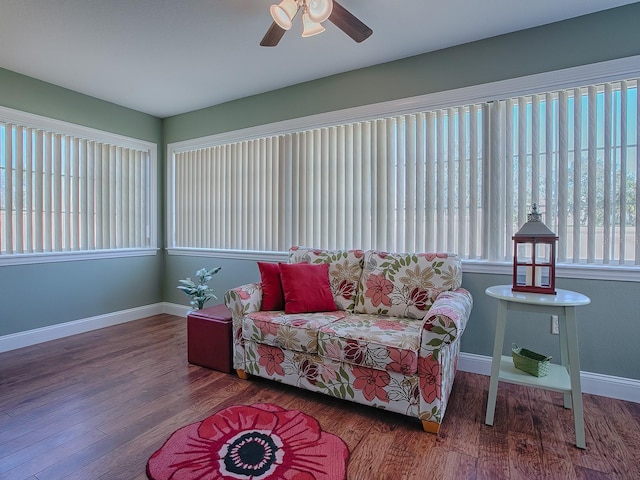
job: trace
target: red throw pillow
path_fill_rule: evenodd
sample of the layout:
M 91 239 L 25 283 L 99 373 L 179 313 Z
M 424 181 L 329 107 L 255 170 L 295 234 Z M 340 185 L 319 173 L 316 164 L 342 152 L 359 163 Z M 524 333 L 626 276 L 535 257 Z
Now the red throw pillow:
M 282 286 L 285 300 L 285 314 L 335 311 L 337 309 L 329 283 L 329 265 L 325 263 L 321 264 L 315 264 L 301 263 L 291 264 L 279 263 Z
M 284 310 L 285 304 L 285 300 L 281 283 L 279 264 L 262 262 L 257 262 L 260 271 L 262 288 L 262 305 L 261 309 L 264 311 Z

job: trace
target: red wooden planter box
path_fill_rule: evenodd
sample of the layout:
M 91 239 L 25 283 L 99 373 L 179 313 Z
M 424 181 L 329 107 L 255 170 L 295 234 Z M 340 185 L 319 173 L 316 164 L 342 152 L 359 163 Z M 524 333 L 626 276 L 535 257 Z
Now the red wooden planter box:
M 188 362 L 197 365 L 227 373 L 232 373 L 232 320 L 231 313 L 224 303 L 190 313 L 187 318 L 188 356 Z

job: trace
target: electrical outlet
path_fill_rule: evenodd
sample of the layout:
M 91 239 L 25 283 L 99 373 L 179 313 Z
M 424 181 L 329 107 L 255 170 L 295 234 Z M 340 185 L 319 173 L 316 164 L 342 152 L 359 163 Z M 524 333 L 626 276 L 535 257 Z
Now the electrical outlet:
M 551 315 L 551 333 L 556 335 L 559 334 L 559 330 L 558 317 L 557 315 Z

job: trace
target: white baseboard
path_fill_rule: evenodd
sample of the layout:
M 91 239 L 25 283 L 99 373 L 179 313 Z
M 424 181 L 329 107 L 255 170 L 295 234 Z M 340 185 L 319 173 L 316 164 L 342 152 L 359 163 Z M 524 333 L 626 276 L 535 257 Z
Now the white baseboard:
M 631 379 L 582 371 L 580 376 L 581 380 L 581 385 L 583 393 L 598 395 L 638 403 L 640 403 L 640 380 Z M 492 357 L 461 352 L 458 363 L 458 369 L 462 371 L 490 376 Z
M 164 304 L 158 303 L 105 314 L 72 321 L 2 336 L 0 336 L 0 352 L 8 351 L 81 333 L 119 324 L 159 314 L 164 313 Z
M 161 305 L 163 305 L 163 312 L 161 313 L 169 314 L 186 318 L 188 313 L 193 307 L 172 303 L 165 302 Z
M 172 303 L 163 302 L 87 318 L 12 334 L 0 336 L 0 352 L 4 352 L 106 327 L 164 313 L 182 317 L 186 317 L 190 307 Z M 591 394 L 640 403 L 640 380 L 630 379 L 588 372 L 581 372 L 582 392 Z M 461 352 L 457 368 L 462 371 L 489 376 L 491 368 L 491 357 Z

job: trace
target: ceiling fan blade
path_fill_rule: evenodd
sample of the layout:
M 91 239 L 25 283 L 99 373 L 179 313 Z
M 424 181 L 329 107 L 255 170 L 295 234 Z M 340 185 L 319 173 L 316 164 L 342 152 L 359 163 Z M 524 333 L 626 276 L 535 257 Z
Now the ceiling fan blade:
M 332 13 L 329 17 L 329 20 L 355 41 L 359 43 L 365 40 L 373 33 L 371 29 L 338 3 L 334 0 Z
M 283 36 L 286 30 L 280 27 L 276 22 L 272 22 L 270 27 L 264 36 L 260 43 L 261 46 L 272 47 L 277 45 Z

